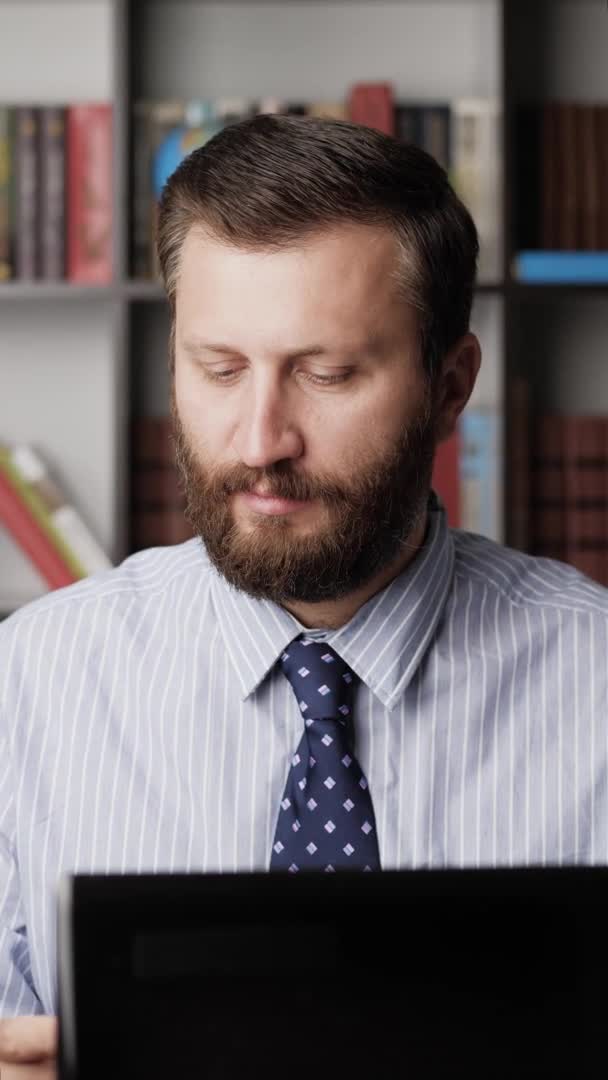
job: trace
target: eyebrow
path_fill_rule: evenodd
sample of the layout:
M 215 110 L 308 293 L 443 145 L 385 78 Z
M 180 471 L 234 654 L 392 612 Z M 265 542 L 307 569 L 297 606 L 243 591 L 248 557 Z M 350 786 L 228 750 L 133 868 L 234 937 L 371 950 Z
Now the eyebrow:
M 189 337 L 181 342 L 182 348 L 189 353 L 194 354 L 204 351 L 209 351 L 221 354 L 228 354 L 233 355 L 242 351 L 223 343 L 208 342 L 198 337 Z M 291 360 L 307 356 L 315 356 L 326 355 L 331 351 L 321 345 L 313 344 L 300 349 L 290 350 L 285 354 L 285 358 Z M 352 350 L 344 350 L 352 353 L 375 352 L 378 348 L 378 341 L 372 340 L 360 348 Z

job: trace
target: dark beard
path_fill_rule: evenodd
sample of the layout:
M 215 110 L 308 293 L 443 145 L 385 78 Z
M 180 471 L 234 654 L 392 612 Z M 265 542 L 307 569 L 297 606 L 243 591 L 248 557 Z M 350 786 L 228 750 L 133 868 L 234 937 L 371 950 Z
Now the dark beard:
M 425 512 L 431 481 L 435 445 L 432 409 L 428 405 L 423 415 L 402 434 L 398 442 L 384 458 L 358 475 L 350 488 L 338 486 L 329 477 L 317 476 L 313 479 L 293 471 L 293 462 L 286 460 L 264 469 L 252 469 L 239 462 L 229 467 L 211 469 L 201 465 L 188 444 L 177 410 L 173 386 L 171 404 L 176 460 L 186 494 L 186 518 L 203 542 L 212 563 L 230 584 L 253 597 L 271 600 L 279 604 L 288 600 L 312 603 L 339 599 L 362 587 L 399 556 Z M 298 536 L 282 515 L 259 515 L 255 527 L 244 532 L 234 520 L 228 497 L 231 493 L 247 491 L 264 481 L 278 497 L 297 499 L 317 498 L 326 506 L 331 524 L 317 534 Z

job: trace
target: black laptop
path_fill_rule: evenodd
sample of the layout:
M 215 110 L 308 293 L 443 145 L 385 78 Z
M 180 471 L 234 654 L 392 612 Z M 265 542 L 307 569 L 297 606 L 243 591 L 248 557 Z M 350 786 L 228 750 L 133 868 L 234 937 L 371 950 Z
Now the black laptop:
M 608 1067 L 608 868 L 550 869 L 305 873 L 109 875 L 63 875 L 58 896 L 59 1080 L 168 1080 L 297 1080 L 456 1076 L 602 1076 Z

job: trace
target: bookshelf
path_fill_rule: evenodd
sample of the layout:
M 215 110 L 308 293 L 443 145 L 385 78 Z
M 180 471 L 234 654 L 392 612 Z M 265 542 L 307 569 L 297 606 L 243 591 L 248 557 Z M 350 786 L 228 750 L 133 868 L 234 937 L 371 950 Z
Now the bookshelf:
M 608 340 L 608 285 L 532 285 L 513 280 L 512 263 L 518 249 L 515 231 L 519 208 L 516 109 L 521 102 L 563 96 L 579 101 L 608 101 L 608 13 L 604 0 L 539 0 L 534 5 L 518 0 L 81 0 L 0 0 L 0 102 L 110 101 L 113 106 L 113 275 L 107 286 L 83 286 L 60 282 L 9 282 L 0 288 L 0 437 L 36 442 L 115 563 L 129 553 L 129 428 L 132 417 L 166 413 L 168 313 L 161 287 L 154 281 L 133 280 L 130 273 L 130 187 L 132 179 L 132 105 L 136 100 L 275 96 L 291 101 L 340 100 L 355 81 L 392 81 L 397 100 L 440 101 L 465 96 L 496 97 L 503 107 L 501 216 L 504 240 L 501 272 L 478 286 L 472 319 L 485 354 L 475 401 L 497 405 L 503 417 L 502 540 L 517 542 L 510 509 L 514 431 L 506 404 L 513 375 L 524 372 L 532 378 L 533 392 L 550 406 L 608 411 L 608 379 L 602 359 Z M 39 578 L 0 530 L 0 612 L 10 611 L 45 591 Z

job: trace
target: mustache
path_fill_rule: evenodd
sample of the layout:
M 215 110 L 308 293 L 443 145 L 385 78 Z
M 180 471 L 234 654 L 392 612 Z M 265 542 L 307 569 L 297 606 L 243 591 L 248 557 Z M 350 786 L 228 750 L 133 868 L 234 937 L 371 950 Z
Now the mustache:
M 317 499 L 336 501 L 344 498 L 344 492 L 333 483 L 322 479 L 313 480 L 304 474 L 295 472 L 288 467 L 284 468 L 277 466 L 261 469 L 253 469 L 238 463 L 229 469 L 215 470 L 208 476 L 209 495 L 216 498 L 238 493 L 252 493 L 255 487 L 262 487 L 266 496 L 301 501 Z

